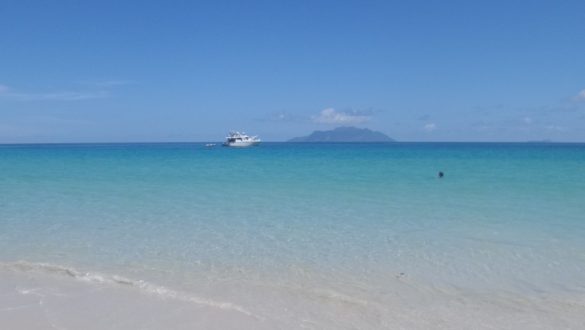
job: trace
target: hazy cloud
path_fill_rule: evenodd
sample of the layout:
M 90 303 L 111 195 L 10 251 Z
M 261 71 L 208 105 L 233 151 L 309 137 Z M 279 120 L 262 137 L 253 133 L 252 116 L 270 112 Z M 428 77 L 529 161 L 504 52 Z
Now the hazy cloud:
M 45 100 L 52 101 L 74 101 L 101 98 L 109 97 L 109 92 L 104 90 L 90 91 L 68 91 L 46 92 L 27 92 L 17 91 L 5 85 L 0 85 L 0 99 L 3 99 L 19 101 L 41 101 Z
M 434 123 L 428 123 L 423 126 L 424 131 L 431 132 L 437 129 L 437 125 Z
M 580 91 L 574 98 L 575 101 L 585 101 L 585 89 L 584 89 Z
M 89 121 L 77 118 L 71 118 L 54 115 L 27 115 L 9 118 L 4 118 L 0 123 L 0 142 L 5 143 L 33 142 L 44 141 L 66 141 L 68 136 L 73 133 L 81 134 L 89 131 L 92 127 L 93 123 Z
M 278 112 L 276 113 L 272 113 L 262 118 L 258 118 L 257 120 L 265 122 L 307 122 L 309 118 L 305 116 L 301 116 L 284 112 Z
M 0 94 L 1 97 L 14 100 L 21 101 L 40 101 L 44 100 L 59 101 L 74 101 L 90 99 L 103 98 L 110 96 L 107 91 L 88 92 L 77 92 L 63 91 L 65 92 L 41 93 L 22 93 L 4 92 Z
M 320 112 L 318 116 L 312 116 L 312 121 L 316 123 L 329 124 L 358 124 L 366 122 L 370 120 L 371 116 L 371 111 L 364 112 L 360 112 L 350 111 L 349 112 L 337 111 L 333 108 L 326 108 Z
M 44 91 L 24 91 L 12 88 L 7 85 L 0 84 L 0 99 L 3 99 L 17 101 L 76 101 L 92 99 L 106 98 L 110 96 L 110 91 L 117 87 L 127 85 L 134 84 L 135 82 L 128 80 L 103 80 L 99 81 L 88 81 L 78 82 L 74 84 L 86 86 L 83 88 L 76 88 L 72 90 Z
M 136 82 L 128 80 L 104 80 L 102 81 L 86 81 L 80 82 L 80 84 L 90 86 L 102 88 L 108 88 L 122 86 L 135 84 Z
M 549 131 L 562 132 L 567 130 L 566 127 L 558 125 L 548 125 L 544 126 L 544 128 Z
M 429 114 L 425 114 L 420 116 L 417 118 L 417 120 L 422 121 L 427 121 L 432 118 L 431 117 Z

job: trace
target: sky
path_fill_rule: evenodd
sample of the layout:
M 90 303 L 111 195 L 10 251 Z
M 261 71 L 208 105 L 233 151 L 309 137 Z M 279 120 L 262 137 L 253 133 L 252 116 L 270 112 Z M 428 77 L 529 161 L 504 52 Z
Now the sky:
M 0 0 L 0 143 L 222 141 L 229 130 L 241 130 L 267 141 L 281 141 L 340 126 L 360 126 L 380 131 L 399 141 L 551 141 L 585 142 L 585 0 L 544 1 L 535 0 L 479 1 L 277 1 L 90 1 L 62 0 L 58 1 Z

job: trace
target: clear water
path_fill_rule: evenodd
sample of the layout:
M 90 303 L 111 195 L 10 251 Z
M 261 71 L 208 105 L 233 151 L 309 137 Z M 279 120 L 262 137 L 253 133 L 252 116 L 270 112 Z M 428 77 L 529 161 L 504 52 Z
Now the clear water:
M 182 325 L 225 328 L 230 326 L 195 323 L 205 319 L 225 319 L 221 312 L 239 313 L 242 319 L 253 316 L 248 328 L 335 328 L 498 327 L 580 327 L 585 321 L 585 269 L 585 144 L 300 144 L 268 143 L 249 149 L 207 148 L 202 144 L 0 145 L 0 298 L 11 312 L 17 298 L 30 290 L 58 288 L 60 295 L 119 302 L 121 294 L 134 294 L 129 299 L 138 305 L 146 296 L 168 321 L 177 307 L 165 308 L 170 300 L 220 309 L 214 313 L 203 313 L 195 320 L 181 316 Z M 55 324 L 67 329 L 67 309 L 60 303 Z M 74 285 L 106 291 L 100 299 Z M 148 327 L 134 319 L 126 319 L 126 328 Z M 502 322 L 477 310 L 500 314 Z M 155 322 L 150 327 L 168 327 Z M 245 324 L 234 320 L 237 329 Z M 446 175 L 437 179 L 438 170 Z

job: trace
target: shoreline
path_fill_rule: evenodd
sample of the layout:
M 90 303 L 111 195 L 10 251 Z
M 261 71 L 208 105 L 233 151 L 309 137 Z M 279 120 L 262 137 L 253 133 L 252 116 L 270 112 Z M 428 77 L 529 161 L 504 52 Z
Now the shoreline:
M 388 292 L 360 292 L 361 297 L 325 287 L 318 283 L 290 283 L 283 285 L 265 283 L 224 283 L 197 295 L 144 281 L 96 272 L 88 272 L 53 264 L 17 262 L 3 263 L 0 269 L 0 323 L 3 327 L 36 330 L 49 326 L 59 329 L 96 329 L 113 328 L 122 324 L 124 328 L 137 328 L 162 329 L 166 328 L 277 329 L 313 328 L 326 329 L 373 328 L 384 329 L 402 328 L 415 329 L 437 328 L 442 329 L 538 329 L 559 328 L 576 329 L 585 324 L 585 294 L 544 294 L 539 297 L 532 297 L 495 291 L 487 295 L 460 290 L 450 291 L 428 285 L 422 286 L 405 278 L 396 278 L 391 286 L 383 289 Z

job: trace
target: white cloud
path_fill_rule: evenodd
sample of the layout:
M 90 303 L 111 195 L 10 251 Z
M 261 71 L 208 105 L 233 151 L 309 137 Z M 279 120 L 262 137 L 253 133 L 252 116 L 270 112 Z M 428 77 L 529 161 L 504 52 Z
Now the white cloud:
M 16 90 L 6 85 L 0 84 L 0 99 L 6 99 L 16 101 L 77 101 L 81 100 L 105 98 L 111 96 L 110 92 L 115 88 L 119 86 L 134 84 L 135 82 L 128 80 L 105 80 L 101 81 L 93 81 L 79 82 L 77 84 L 86 86 L 70 90 L 44 91 L 28 91 Z
M 434 123 L 428 123 L 424 125 L 423 128 L 425 131 L 429 132 L 433 131 L 437 129 L 437 125 Z
M 327 124 L 357 124 L 366 122 L 370 120 L 371 117 L 372 116 L 358 113 L 344 112 L 337 111 L 333 108 L 328 108 L 323 110 L 316 116 L 312 117 L 313 122 Z
M 101 81 L 86 81 L 80 82 L 80 84 L 90 86 L 102 88 L 108 88 L 120 86 L 130 85 L 135 84 L 135 82 L 130 80 L 105 80 Z
M 14 91 L 5 85 L 0 85 L 0 98 L 18 101 L 41 101 L 45 100 L 56 101 L 74 101 L 90 99 L 103 98 L 108 97 L 109 93 L 106 91 L 71 91 L 49 92 L 18 92 Z
M 584 89 L 580 91 L 574 98 L 575 101 L 585 101 L 585 89 Z
M 305 122 L 309 119 L 306 117 L 288 113 L 284 112 L 278 112 L 274 113 L 268 114 L 267 115 L 261 118 L 257 118 L 258 121 L 279 122 Z

